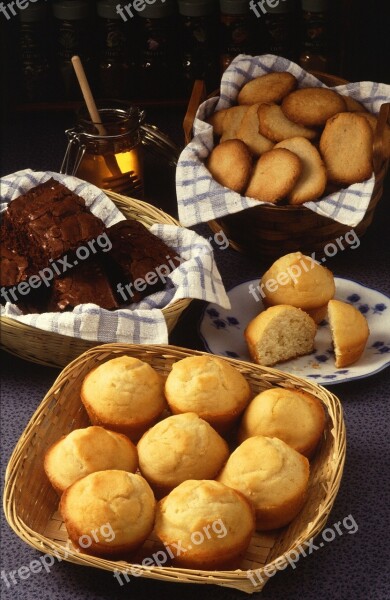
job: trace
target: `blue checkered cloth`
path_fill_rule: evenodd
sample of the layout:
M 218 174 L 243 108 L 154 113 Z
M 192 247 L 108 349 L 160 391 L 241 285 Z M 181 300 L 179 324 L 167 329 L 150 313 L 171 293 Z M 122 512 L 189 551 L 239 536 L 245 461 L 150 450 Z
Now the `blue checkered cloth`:
M 180 155 L 176 175 L 176 185 L 178 201 L 179 219 L 183 225 L 190 226 L 235 213 L 264 203 L 241 195 L 217 183 L 212 178 L 204 163 L 214 146 L 213 127 L 204 121 L 216 110 L 228 108 L 236 104 L 237 95 L 244 84 L 253 78 L 275 71 L 286 71 L 292 73 L 298 80 L 298 87 L 327 87 L 323 83 L 294 63 L 286 59 L 272 55 L 264 55 L 257 57 L 239 55 L 232 62 L 222 77 L 220 97 L 206 100 L 198 109 L 194 123 L 194 137 Z M 374 175 L 368 180 L 359 184 L 354 184 L 336 193 L 331 194 L 316 202 L 308 202 L 304 204 L 308 209 L 348 226 L 354 227 L 364 218 L 374 187 Z M 390 85 L 370 82 L 358 82 L 331 88 L 342 94 L 346 94 L 359 101 L 371 112 L 377 114 L 382 103 L 390 101 Z
M 138 303 L 134 303 L 114 311 L 105 310 L 92 303 L 77 306 L 72 312 L 22 315 L 20 311 L 14 304 L 8 303 L 0 309 L 0 315 L 9 317 L 26 324 L 48 331 L 98 342 L 153 343 L 168 344 L 168 332 L 164 316 L 161 309 L 170 306 L 180 299 L 191 298 L 214 302 L 225 308 L 230 308 L 230 303 L 215 262 L 212 246 L 207 240 L 190 230 L 172 225 L 155 224 L 149 230 L 162 239 L 185 260 L 167 278 L 165 289 L 149 296 Z M 0 178 L 1 201 L 0 210 L 4 211 L 10 201 L 37 185 L 53 177 L 83 198 L 90 210 L 108 226 L 112 225 L 125 218 L 115 205 L 100 189 L 77 178 L 50 172 L 35 172 L 31 170 L 25 170 Z

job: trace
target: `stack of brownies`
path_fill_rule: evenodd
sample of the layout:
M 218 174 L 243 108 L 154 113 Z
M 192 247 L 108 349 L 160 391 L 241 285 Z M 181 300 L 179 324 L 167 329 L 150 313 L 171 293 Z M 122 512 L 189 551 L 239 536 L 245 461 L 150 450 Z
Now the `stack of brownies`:
M 91 302 L 105 309 L 114 309 L 125 303 L 138 302 L 144 297 L 163 288 L 164 284 L 162 278 L 154 277 L 152 285 L 150 276 L 142 291 L 130 286 L 136 279 L 143 279 L 161 265 L 166 265 L 169 270 L 181 263 L 180 257 L 159 238 L 150 233 L 146 227 L 134 220 L 124 220 L 109 228 L 85 206 L 85 200 L 54 179 L 50 179 L 12 201 L 2 216 L 0 254 L 0 272 L 1 302 L 9 301 L 15 304 L 25 313 L 71 310 L 77 305 Z M 126 287 L 132 291 L 127 300 L 123 291 Z

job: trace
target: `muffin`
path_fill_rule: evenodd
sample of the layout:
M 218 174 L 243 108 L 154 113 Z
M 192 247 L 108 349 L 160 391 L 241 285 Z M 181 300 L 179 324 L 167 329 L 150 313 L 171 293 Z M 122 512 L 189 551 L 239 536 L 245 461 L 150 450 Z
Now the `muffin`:
M 224 433 L 233 425 L 248 404 L 251 396 L 251 392 L 249 384 L 240 372 L 226 361 L 217 357 L 204 355 L 188 357 L 173 364 L 172 369 L 166 381 L 165 388 L 165 394 L 170 408 L 173 414 L 188 412 L 194 412 L 210 424 L 218 431 Z
M 243 493 L 255 508 L 256 520 L 256 528 L 260 530 L 270 530 L 282 527 L 291 522 L 301 510 L 305 502 L 308 487 L 309 473 L 309 463 L 308 459 L 279 439 L 262 436 L 256 436 L 247 439 L 232 453 L 217 480 Z
M 132 472 L 136 472 L 138 464 L 137 450 L 133 443 L 124 435 L 110 431 L 98 426 L 91 426 L 86 428 L 74 430 L 67 435 L 63 436 L 46 451 L 44 461 L 44 469 L 49 480 L 56 491 L 61 495 L 64 490 L 79 479 L 91 473 L 98 471 L 117 469 Z
M 272 388 L 262 392 L 252 400 L 243 415 L 238 435 L 240 444 L 247 438 L 259 435 L 279 438 L 297 451 L 309 458 L 314 452 L 323 433 L 326 419 L 324 409 L 320 400 L 310 394 L 296 390 L 292 390 L 281 388 Z
M 263 298 L 264 305 L 268 307 L 282 304 L 289 305 L 305 310 L 313 319 L 316 323 L 320 323 L 326 315 L 328 301 L 335 295 L 335 285 L 333 275 L 329 270 L 316 262 L 310 257 L 304 255 L 300 252 L 295 252 L 283 256 L 274 262 L 260 280 L 260 292 Z
M 204 569 L 232 569 L 238 567 L 241 559 L 248 547 L 255 527 L 254 511 L 251 505 L 241 493 L 218 482 L 209 480 L 189 480 L 182 483 L 157 504 L 155 529 L 155 533 L 165 546 L 170 548 L 174 556 L 173 561 L 176 565 L 187 568 Z
M 69 537 L 76 548 L 88 554 L 109 558 L 124 556 L 140 547 L 152 531 L 155 517 L 155 499 L 152 491 L 146 480 L 139 475 L 120 470 L 108 470 L 92 473 L 77 481 L 64 491 L 60 503 L 60 509 Z
M 122 356 L 110 360 L 93 369 L 84 379 L 81 390 L 81 400 L 88 414 L 92 424 L 104 426 L 111 430 L 125 434 L 136 442 L 148 428 L 155 423 L 166 406 L 164 395 L 164 385 L 162 377 L 148 364 L 138 359 L 127 356 Z
M 209 424 L 194 413 L 184 413 L 166 418 L 147 431 L 138 443 L 138 448 L 140 471 L 159 497 L 167 494 L 175 487 L 187 479 L 212 479 L 217 475 L 228 458 L 229 450 L 226 442 Z
M 304 310 L 288 305 L 280 305 L 270 307 L 262 312 L 249 322 L 245 330 L 244 335 L 252 361 L 265 366 L 272 366 L 278 363 L 311 353 L 314 349 L 314 341 L 317 327 L 315 322 Z
M 370 333 L 367 321 L 363 314 L 351 304 L 337 300 L 330 300 L 328 307 L 328 313 L 330 326 L 336 359 L 335 364 L 337 368 L 349 366 L 359 360 L 363 353 Z

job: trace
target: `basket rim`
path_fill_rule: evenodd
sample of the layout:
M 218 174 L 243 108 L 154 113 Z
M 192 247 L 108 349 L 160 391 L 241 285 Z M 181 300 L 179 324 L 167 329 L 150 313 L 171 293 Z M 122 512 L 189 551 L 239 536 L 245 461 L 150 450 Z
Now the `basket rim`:
M 39 424 L 48 406 L 53 400 L 53 395 L 69 378 L 76 367 L 89 364 L 94 358 L 108 360 L 117 354 L 129 353 L 134 356 L 141 352 L 153 357 L 178 360 L 187 356 L 210 356 L 207 352 L 166 345 L 145 345 L 113 343 L 93 347 L 75 359 L 63 369 L 47 392 L 26 426 L 9 459 L 6 470 L 3 498 L 3 509 L 8 523 L 15 533 L 26 543 L 38 550 L 50 553 L 57 552 L 67 561 L 111 571 L 123 571 L 129 573 L 133 567 L 142 571 L 141 576 L 156 579 L 180 580 L 189 583 L 207 583 L 233 587 L 250 593 L 259 591 L 270 576 L 264 570 L 277 569 L 279 560 L 293 550 L 301 554 L 304 549 L 300 546 L 317 535 L 324 526 L 337 495 L 340 486 L 346 455 L 346 433 L 341 402 L 332 392 L 313 382 L 278 370 L 231 358 L 222 359 L 244 372 L 244 376 L 249 377 L 251 373 L 267 378 L 267 385 L 279 385 L 283 387 L 305 390 L 319 398 L 326 407 L 329 417 L 327 421 L 328 435 L 332 437 L 332 459 L 327 474 L 327 483 L 324 495 L 318 505 L 318 514 L 308 525 L 303 537 L 295 540 L 293 546 L 282 552 L 278 550 L 279 541 L 275 546 L 277 555 L 268 563 L 259 569 L 214 571 L 187 569 L 176 567 L 147 567 L 122 561 L 118 562 L 78 553 L 72 550 L 67 556 L 62 545 L 31 529 L 18 515 L 18 507 L 15 503 L 15 489 L 17 485 L 20 468 L 26 460 L 31 439 L 39 430 Z M 259 586 L 249 580 L 248 573 L 255 573 L 261 575 L 263 583 Z

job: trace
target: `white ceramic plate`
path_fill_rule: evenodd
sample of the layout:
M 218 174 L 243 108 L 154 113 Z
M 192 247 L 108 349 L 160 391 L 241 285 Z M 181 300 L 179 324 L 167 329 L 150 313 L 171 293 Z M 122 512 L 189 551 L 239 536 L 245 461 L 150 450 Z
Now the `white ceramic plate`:
M 336 369 L 330 331 L 328 322 L 324 321 L 319 325 L 315 341 L 315 351 L 309 355 L 277 364 L 275 368 L 288 373 L 307 378 L 320 384 L 327 385 L 344 382 L 369 376 L 385 368 L 390 364 L 390 299 L 383 294 L 350 280 L 335 277 L 336 289 L 335 298 L 351 303 L 363 313 L 368 320 L 370 335 L 363 355 L 358 362 L 347 368 Z M 213 354 L 246 360 L 250 360 L 244 337 L 244 331 L 248 322 L 264 309 L 258 291 L 257 295 L 258 301 L 249 291 L 250 283 L 256 288 L 259 280 L 252 280 L 239 285 L 227 292 L 231 302 L 231 309 L 225 310 L 214 304 L 207 304 L 200 322 L 199 332 L 208 351 Z

